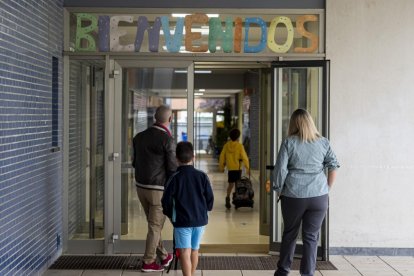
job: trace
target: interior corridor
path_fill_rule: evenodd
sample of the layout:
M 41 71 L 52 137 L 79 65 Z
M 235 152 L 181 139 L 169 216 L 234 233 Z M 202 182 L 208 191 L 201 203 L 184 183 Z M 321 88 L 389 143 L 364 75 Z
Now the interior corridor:
M 217 245 L 230 244 L 234 245 L 241 244 L 260 244 L 267 245 L 269 242 L 269 236 L 259 235 L 259 196 L 258 171 L 252 170 L 251 178 L 255 193 L 254 202 L 254 208 L 243 207 L 236 210 L 233 205 L 229 211 L 225 207 L 225 200 L 227 185 L 227 172 L 222 173 L 218 171 L 218 160 L 211 155 L 201 154 L 195 158 L 195 167 L 202 170 L 208 174 L 212 185 L 215 198 L 213 210 L 209 215 L 209 223 L 206 228 L 202 241 L 202 245 Z M 128 234 L 122 236 L 122 239 L 145 239 L 147 230 L 145 215 L 135 192 L 134 182 L 130 181 L 128 214 L 129 228 Z M 164 240 L 172 240 L 172 226 L 170 221 L 166 221 L 162 234 Z

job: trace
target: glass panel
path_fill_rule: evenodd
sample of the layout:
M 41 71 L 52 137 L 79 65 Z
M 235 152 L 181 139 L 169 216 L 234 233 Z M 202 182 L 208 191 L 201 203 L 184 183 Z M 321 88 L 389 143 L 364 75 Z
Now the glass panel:
M 194 105 L 194 142 L 195 140 L 194 149 L 196 155 L 213 153 L 215 149 L 213 144 L 215 131 L 214 126 L 215 125 L 214 121 L 223 123 L 224 119 L 222 115 L 218 115 L 214 118 L 217 113 L 217 109 L 223 108 L 225 101 L 224 100 L 216 99 L 203 99 L 198 97 L 200 96 L 195 96 Z
M 279 90 L 282 96 L 282 129 L 281 136 L 283 140 L 286 137 L 290 116 L 296 108 L 303 108 L 308 110 L 312 116 L 319 131 L 322 130 L 320 111 L 320 102 L 322 86 L 319 81 L 322 75 L 322 68 L 316 67 L 311 67 L 307 68 L 283 68 L 279 70 L 282 76 L 282 80 L 279 84 Z
M 279 147 L 282 140 L 287 136 L 287 132 L 290 116 L 296 108 L 303 108 L 308 110 L 312 116 L 319 131 L 323 130 L 322 129 L 321 106 L 322 84 L 321 80 L 322 76 L 322 67 L 306 67 L 304 68 L 280 68 L 279 71 L 278 94 L 281 99 L 281 118 L 279 118 L 279 125 L 281 125 L 277 147 Z M 276 241 L 281 241 L 281 238 L 283 230 L 283 222 L 280 208 L 278 208 L 277 224 L 277 232 Z M 301 241 L 301 231 L 299 231 L 298 242 L 300 245 Z
M 173 110 L 173 118 L 170 129 L 176 143 L 186 139 L 187 135 L 187 68 L 123 68 L 122 116 L 122 167 L 121 208 L 121 239 L 128 240 L 145 240 L 147 233 L 147 224 L 145 214 L 139 201 L 136 193 L 134 171 L 131 165 L 133 151 L 132 144 L 133 137 L 138 133 L 150 127 L 154 122 L 153 117 L 156 109 L 159 105 L 164 104 L 170 105 Z M 172 228 L 171 224 L 166 222 L 163 232 L 163 239 L 172 239 Z
M 264 183 L 264 188 L 261 192 L 261 234 L 264 233 L 270 235 L 269 231 L 271 222 L 270 218 L 271 208 L 271 184 L 270 179 L 272 170 L 267 169 L 267 165 L 273 165 L 272 142 L 273 135 L 272 130 L 274 121 L 269 119 L 267 120 L 261 120 L 261 156 L 265 157 L 261 159 L 261 183 Z M 272 102 L 273 98 L 271 94 L 272 90 L 271 85 L 271 74 L 270 70 L 261 69 L 261 85 L 262 89 L 261 94 L 261 118 L 272 118 Z
M 69 160 L 68 227 L 69 239 L 103 239 L 104 235 L 104 146 L 104 71 L 102 63 L 77 61 L 70 61 L 69 118 Z

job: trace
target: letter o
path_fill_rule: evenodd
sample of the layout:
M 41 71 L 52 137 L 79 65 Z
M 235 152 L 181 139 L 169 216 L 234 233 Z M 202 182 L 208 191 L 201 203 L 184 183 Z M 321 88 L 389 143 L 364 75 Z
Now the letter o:
M 270 25 L 267 40 L 267 44 L 270 50 L 271 49 L 273 52 L 278 53 L 284 53 L 288 52 L 291 47 L 293 43 L 294 33 L 294 29 L 291 21 L 290 18 L 283 16 L 278 16 L 273 19 Z M 283 24 L 286 28 L 288 33 L 286 41 L 284 44 L 280 45 L 276 43 L 274 38 L 275 36 L 276 28 L 278 24 Z

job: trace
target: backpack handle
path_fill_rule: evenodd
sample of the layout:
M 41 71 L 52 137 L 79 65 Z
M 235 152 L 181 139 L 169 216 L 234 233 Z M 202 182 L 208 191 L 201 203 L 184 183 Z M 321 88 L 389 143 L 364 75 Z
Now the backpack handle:
M 243 160 L 241 159 L 239 159 L 239 171 L 242 171 L 241 166 L 241 164 Z M 249 174 L 248 175 L 250 181 L 251 178 L 251 171 L 249 168 Z

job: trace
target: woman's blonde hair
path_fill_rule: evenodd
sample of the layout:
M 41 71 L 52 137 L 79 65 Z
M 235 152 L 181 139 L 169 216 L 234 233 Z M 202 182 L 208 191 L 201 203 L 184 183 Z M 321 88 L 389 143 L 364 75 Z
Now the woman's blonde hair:
M 304 142 L 312 142 L 316 140 L 321 136 L 319 133 L 309 112 L 304 109 L 296 109 L 292 114 L 290 120 L 288 131 L 288 136 L 297 136 Z

